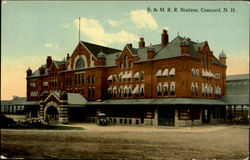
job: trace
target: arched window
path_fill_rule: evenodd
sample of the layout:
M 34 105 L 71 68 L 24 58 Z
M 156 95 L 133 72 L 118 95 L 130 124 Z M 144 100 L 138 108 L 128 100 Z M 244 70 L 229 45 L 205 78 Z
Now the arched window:
M 192 82 L 191 89 L 191 93 L 193 97 L 194 95 L 194 83 Z
M 196 69 L 196 79 L 198 79 L 199 75 L 199 71 L 200 70 Z
M 196 73 L 194 68 L 193 67 L 191 71 L 192 77 L 193 78 L 195 78 L 195 73 Z
M 141 71 L 141 81 L 144 81 L 144 73 L 145 72 Z
M 125 56 L 124 61 L 124 68 L 127 68 L 128 62 L 128 58 L 129 57 Z
M 160 96 L 161 96 L 162 92 L 162 84 L 160 83 L 158 83 L 157 88 L 157 95 Z
M 92 78 L 92 83 L 95 83 L 95 75 L 93 75 Z
M 76 63 L 75 69 L 76 67 L 76 69 L 85 68 L 85 64 L 82 58 L 79 58 Z
M 198 96 L 198 90 L 199 92 L 198 84 L 197 82 L 196 85 L 196 96 Z

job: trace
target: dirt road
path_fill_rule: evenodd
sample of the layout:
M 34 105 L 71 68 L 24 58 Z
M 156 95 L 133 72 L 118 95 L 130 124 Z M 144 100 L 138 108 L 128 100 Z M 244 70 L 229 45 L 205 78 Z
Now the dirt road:
M 98 126 L 94 124 L 74 124 L 74 126 L 84 127 L 86 130 L 69 130 L 65 131 L 57 130 L 3 130 L 1 132 L 2 153 L 1 154 L 9 158 L 66 158 L 111 159 L 118 159 L 122 158 L 135 159 L 245 159 L 248 155 L 248 132 L 249 128 L 246 126 L 211 126 L 188 128 L 162 127 L 142 127 L 120 126 Z

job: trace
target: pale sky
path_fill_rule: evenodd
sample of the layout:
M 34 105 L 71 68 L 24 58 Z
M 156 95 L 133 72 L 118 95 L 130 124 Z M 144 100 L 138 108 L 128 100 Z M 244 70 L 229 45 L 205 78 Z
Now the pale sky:
M 78 17 L 81 17 L 81 40 L 90 42 L 115 48 L 122 49 L 126 43 L 132 43 L 134 47 L 138 47 L 138 42 L 140 37 L 144 37 L 146 45 L 153 44 L 160 44 L 162 29 L 168 29 L 169 37 L 170 41 L 176 37 L 178 32 L 180 36 L 190 37 L 194 41 L 207 41 L 211 49 L 217 58 L 222 49 L 227 55 L 227 75 L 249 73 L 249 4 L 246 2 L 172 2 L 163 1 L 153 2 L 148 1 L 128 2 L 124 1 L 112 2 L 95 2 L 44 1 L 34 2 L 24 1 L 20 2 L 12 1 L 8 1 L 2 4 L 2 14 L 1 59 L 1 99 L 12 99 L 13 95 L 22 96 L 26 96 L 26 71 L 29 67 L 34 71 L 43 64 L 45 64 L 47 56 L 51 56 L 55 60 L 61 60 L 65 57 L 67 53 L 72 53 L 78 42 Z M 160 9 L 161 8 L 185 8 L 199 9 L 199 12 L 147 12 L 148 7 Z M 228 11 L 235 7 L 235 12 L 205 13 L 200 11 L 201 8 L 215 9 L 220 8 L 228 8 Z

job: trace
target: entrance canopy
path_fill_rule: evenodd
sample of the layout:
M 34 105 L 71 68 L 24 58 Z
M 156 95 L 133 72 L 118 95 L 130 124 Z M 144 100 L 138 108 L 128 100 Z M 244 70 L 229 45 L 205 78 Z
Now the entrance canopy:
M 87 103 L 85 102 L 89 102 L 79 93 L 67 93 L 68 97 L 68 103 L 69 107 L 82 107 Z M 53 92 L 49 94 L 45 101 L 49 100 L 50 97 L 53 96 L 59 100 L 60 98 L 60 93 L 58 92 Z
M 146 105 L 226 105 L 225 103 L 220 100 L 208 99 L 203 99 L 185 98 L 155 98 L 151 99 L 128 99 L 110 100 L 106 100 L 99 102 L 87 102 L 86 105 L 135 105 L 139 104 Z

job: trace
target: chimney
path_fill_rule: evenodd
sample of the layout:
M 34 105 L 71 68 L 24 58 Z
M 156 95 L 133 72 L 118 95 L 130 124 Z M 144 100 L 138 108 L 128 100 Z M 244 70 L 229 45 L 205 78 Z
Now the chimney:
M 169 42 L 169 40 L 167 30 L 163 29 L 163 31 L 161 39 L 162 48 L 164 48 Z
M 28 78 L 30 75 L 31 77 L 32 71 L 30 68 L 30 66 L 26 72 Z
M 132 48 L 132 43 L 128 43 L 130 44 L 127 44 L 127 46 Z
M 152 44 L 150 44 L 150 46 L 147 50 L 147 59 L 152 59 L 153 58 L 155 54 L 155 50 L 152 46 Z
M 70 58 L 69 53 L 67 53 L 67 62 Z
M 51 56 L 47 56 L 46 67 L 49 68 L 51 66 L 52 62 L 52 57 Z
M 140 40 L 139 44 L 139 48 L 144 48 L 145 46 L 145 42 L 143 37 L 141 37 Z

